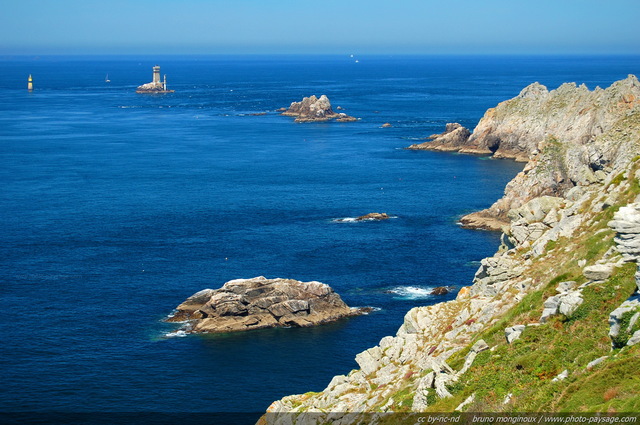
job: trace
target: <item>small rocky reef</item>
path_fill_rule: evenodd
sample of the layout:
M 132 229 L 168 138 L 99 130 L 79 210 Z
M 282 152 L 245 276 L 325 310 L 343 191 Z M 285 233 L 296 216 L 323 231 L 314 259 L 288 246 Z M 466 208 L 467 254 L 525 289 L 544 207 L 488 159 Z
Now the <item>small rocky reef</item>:
M 419 150 L 431 150 L 451 152 L 460 150 L 467 142 L 471 134 L 469 130 L 458 123 L 448 123 L 443 133 L 431 135 L 427 138 L 431 141 L 411 145 L 406 149 Z
M 386 220 L 390 218 L 390 216 L 386 213 L 379 213 L 375 212 L 373 213 L 369 213 L 358 217 L 354 220 L 359 221 L 375 221 Z
M 333 120 L 340 122 L 351 122 L 358 119 L 343 113 L 337 113 L 333 111 L 331 104 L 326 95 L 321 95 L 319 99 L 314 95 L 309 97 L 305 97 L 299 102 L 292 102 L 289 108 L 283 111 L 281 115 L 295 117 L 295 122 L 321 122 Z
M 362 314 L 372 310 L 365 308 L 350 308 L 330 286 L 316 281 L 306 282 L 282 278 L 270 279 L 261 276 L 250 279 L 239 279 L 228 281 L 219 289 L 204 289 L 191 296 L 176 308 L 176 312 L 167 321 L 172 322 L 187 322 L 184 331 L 192 333 L 220 333 L 279 327 L 308 327 L 334 321 L 346 317 Z

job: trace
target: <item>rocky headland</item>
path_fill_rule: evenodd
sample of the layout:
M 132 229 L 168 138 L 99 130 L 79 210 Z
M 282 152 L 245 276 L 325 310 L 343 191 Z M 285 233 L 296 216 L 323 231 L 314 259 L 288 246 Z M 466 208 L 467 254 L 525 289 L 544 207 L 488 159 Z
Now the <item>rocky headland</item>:
M 501 231 L 511 223 L 507 215 L 511 209 L 520 207 L 533 198 L 542 196 L 567 197 L 573 188 L 600 184 L 615 169 L 628 162 L 635 154 L 634 147 L 620 142 L 629 137 L 629 113 L 635 110 L 640 102 L 640 84 L 635 76 L 629 75 L 626 79 L 616 82 L 606 89 L 597 88 L 591 92 L 586 86 L 567 83 L 552 91 L 537 82 L 525 88 L 515 98 L 502 102 L 486 112 L 471 134 L 458 123 L 448 124 L 445 133 L 432 136 L 432 141 L 410 146 L 411 149 L 421 149 L 447 151 L 514 159 L 526 163 L 524 169 L 507 185 L 504 196 L 487 209 L 463 217 L 460 222 L 467 227 Z
M 292 102 L 289 108 L 282 112 L 282 115 L 287 116 L 296 117 L 295 122 L 321 122 L 333 120 L 340 122 L 351 122 L 358 119 L 343 113 L 337 113 L 333 111 L 331 104 L 326 95 L 321 95 L 319 99 L 314 95 L 309 97 L 305 97 L 299 102 Z
M 483 259 L 470 285 L 460 289 L 455 300 L 409 310 L 395 335 L 383 337 L 379 344 L 354 356 L 360 368 L 334 378 L 321 391 L 289 396 L 272 403 L 260 422 L 269 424 L 364 423 L 397 423 L 398 417 L 386 417 L 391 412 L 441 412 L 608 412 L 634 412 L 640 405 L 640 386 L 636 378 L 640 354 L 640 191 L 640 85 L 634 75 L 607 88 L 592 90 L 569 83 L 552 92 L 537 83 L 525 88 L 519 96 L 488 111 L 460 151 L 528 160 L 525 168 L 507 186 L 504 197 L 488 210 L 486 215 L 500 222 L 503 232 L 501 246 L 493 256 Z M 452 126 L 442 137 L 460 128 Z
M 188 322 L 183 331 L 193 333 L 221 333 L 279 327 L 309 327 L 368 312 L 368 308 L 349 308 L 331 287 L 323 283 L 313 281 L 305 282 L 289 279 L 268 279 L 261 276 L 250 279 L 238 279 L 227 282 L 219 289 L 204 289 L 191 296 L 176 308 L 176 312 L 166 321 L 173 322 Z

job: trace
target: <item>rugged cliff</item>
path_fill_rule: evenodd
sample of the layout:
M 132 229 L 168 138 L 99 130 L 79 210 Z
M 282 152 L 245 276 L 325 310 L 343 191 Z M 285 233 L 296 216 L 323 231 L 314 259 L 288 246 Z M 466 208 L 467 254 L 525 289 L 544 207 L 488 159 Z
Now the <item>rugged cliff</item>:
M 503 197 L 487 213 L 504 223 L 503 243 L 496 255 L 483 259 L 471 285 L 460 290 L 455 300 L 409 311 L 395 336 L 384 337 L 378 345 L 355 356 L 360 369 L 335 377 L 322 392 L 286 397 L 273 403 L 261 421 L 272 424 L 356 423 L 377 412 L 376 423 L 393 423 L 399 418 L 383 416 L 385 412 L 431 412 L 458 411 L 481 412 L 569 411 L 640 412 L 640 384 L 636 373 L 640 358 L 640 274 L 636 272 L 640 249 L 640 156 L 640 84 L 633 75 L 605 90 L 588 91 L 585 87 L 565 84 L 551 93 L 538 83 L 527 87 L 519 96 L 486 112 L 463 151 L 515 158 L 529 158 L 527 166 L 508 186 Z
M 635 76 L 630 75 L 624 80 L 618 81 L 606 89 L 597 88 L 591 92 L 586 86 L 567 83 L 552 91 L 536 82 L 523 89 L 517 97 L 503 102 L 487 111 L 469 137 L 458 124 L 439 135 L 432 136 L 433 141 L 410 146 L 411 149 L 455 151 L 472 154 L 491 155 L 495 158 L 509 158 L 527 163 L 524 169 L 505 189 L 505 195 L 488 209 L 465 216 L 461 221 L 467 227 L 501 230 L 509 224 L 507 214 L 509 210 L 519 207 L 533 198 L 544 195 L 565 197 L 573 187 L 599 184 L 615 169 L 627 163 L 635 154 L 635 144 L 621 143 L 631 137 L 628 133 L 638 117 L 633 113 L 640 103 L 640 84 Z

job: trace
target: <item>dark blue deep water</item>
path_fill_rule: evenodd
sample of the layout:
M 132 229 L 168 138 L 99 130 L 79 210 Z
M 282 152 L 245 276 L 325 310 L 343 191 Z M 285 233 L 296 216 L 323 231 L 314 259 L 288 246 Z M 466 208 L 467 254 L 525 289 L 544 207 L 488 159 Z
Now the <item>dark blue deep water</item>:
M 487 207 L 501 195 L 506 184 L 523 164 L 461 155 L 410 151 L 402 149 L 456 121 L 473 129 L 486 109 L 518 94 L 523 87 L 536 80 L 552 89 L 566 81 L 605 86 L 640 70 L 640 57 L 360 57 L 330 57 L 205 57 L 5 58 L 0 61 L 0 392 L 0 411 L 91 411 L 260 412 L 285 395 L 323 389 L 334 375 L 356 368 L 355 355 L 396 331 L 409 308 L 439 301 L 425 293 L 436 285 L 469 285 L 480 259 L 493 253 L 499 244 L 498 234 L 460 229 L 455 223 L 461 214 Z M 230 279 L 260 276 L 322 281 L 332 286 L 352 306 L 375 306 L 380 311 L 314 329 L 279 329 L 229 335 L 166 337 L 176 326 L 162 321 L 184 298 L 206 287 L 217 288 Z M 361 120 L 353 123 L 296 124 L 274 111 L 310 94 L 323 94 Z M 151 81 L 151 67 L 158 62 L 175 94 L 152 96 L 135 94 L 135 86 Z M 336 223 L 334 219 L 384 211 L 398 218 L 382 222 Z M 35 92 L 26 92 L 27 75 L 34 75 Z M 379 128 L 388 121 L 394 128 Z

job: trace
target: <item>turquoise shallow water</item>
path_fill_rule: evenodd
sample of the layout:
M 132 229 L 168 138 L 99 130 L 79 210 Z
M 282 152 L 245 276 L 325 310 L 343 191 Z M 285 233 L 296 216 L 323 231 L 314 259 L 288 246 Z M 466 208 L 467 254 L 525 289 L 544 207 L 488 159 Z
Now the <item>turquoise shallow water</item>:
M 480 260 L 498 247 L 498 234 L 460 229 L 456 224 L 459 215 L 486 207 L 502 195 L 505 184 L 522 168 L 522 164 L 453 154 L 408 151 L 403 148 L 455 121 L 473 128 L 486 109 L 515 95 L 533 80 L 554 88 L 566 81 L 605 86 L 640 70 L 639 57 L 361 57 L 357 64 L 350 57 L 330 57 L 85 57 L 4 58 L 0 63 L 0 217 L 0 274 L 2 281 L 0 368 L 0 411 L 123 412 L 260 412 L 283 395 L 323 389 L 333 376 L 356 368 L 355 355 L 396 331 L 409 308 L 441 301 L 427 294 L 434 285 L 469 285 Z M 259 275 L 321 281 L 331 285 L 350 305 L 378 307 L 371 314 L 312 329 L 279 329 L 229 335 L 165 337 L 175 326 L 161 321 L 184 298 L 205 287 L 219 288 L 226 280 Z M 273 111 L 310 94 L 324 94 L 360 122 L 297 124 Z M 151 80 L 151 68 L 157 61 L 175 94 L 148 96 L 135 94 L 135 86 Z M 384 222 L 336 223 L 337 219 L 378 211 L 397 217 Z M 33 74 L 36 91 L 26 93 L 27 74 Z

